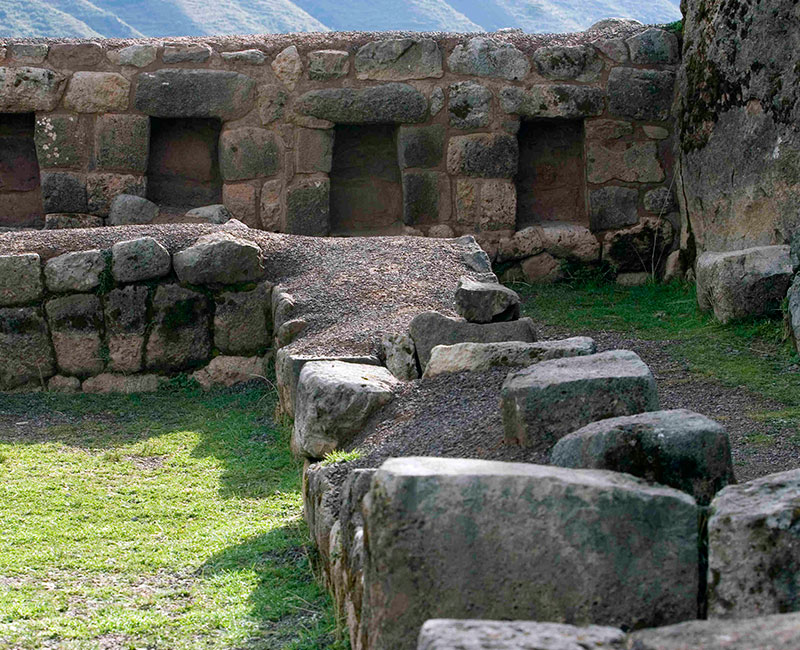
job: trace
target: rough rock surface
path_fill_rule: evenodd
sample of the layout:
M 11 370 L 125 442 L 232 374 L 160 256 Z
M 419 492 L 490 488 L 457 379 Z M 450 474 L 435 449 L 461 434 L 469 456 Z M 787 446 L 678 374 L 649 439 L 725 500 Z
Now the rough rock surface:
M 112 247 L 112 273 L 116 282 L 134 282 L 162 277 L 171 271 L 171 256 L 165 247 L 152 237 L 144 237 L 138 239 L 119 242 Z
M 170 371 L 180 371 L 205 362 L 211 354 L 211 345 L 208 300 L 204 295 L 176 285 L 162 285 L 157 288 L 153 301 L 152 330 L 147 341 L 146 352 L 146 368 L 151 369 L 158 369 Z
M 633 351 L 615 350 L 592 355 L 546 361 L 510 374 L 502 387 L 501 402 L 506 442 L 529 446 L 551 445 L 564 435 L 595 421 L 607 418 L 658 410 L 658 401 L 655 380 L 647 365 Z
M 439 345 L 432 349 L 430 359 L 425 369 L 424 377 L 428 378 L 443 374 L 467 371 L 475 372 L 497 367 L 527 367 L 539 362 L 559 358 L 590 355 L 596 352 L 595 342 L 589 337 L 576 337 L 562 340 L 531 343 L 511 342 L 485 343 L 461 343 L 453 345 Z
M 10 306 L 34 301 L 41 297 L 43 289 L 40 260 L 40 255 L 33 253 L 14 255 L 0 255 L 0 306 Z
M 386 368 L 338 361 L 310 361 L 303 366 L 297 387 L 295 417 L 292 439 L 292 447 L 295 452 L 309 458 L 319 459 L 347 442 L 355 436 L 371 414 L 392 399 L 397 380 Z
M 472 460 L 411 457 L 386 460 L 376 473 L 364 502 L 365 598 L 361 624 L 371 649 L 414 649 L 420 627 L 429 618 L 462 618 L 556 620 L 575 625 L 594 624 L 638 627 L 684 620 L 695 615 L 697 603 L 697 507 L 691 497 L 673 489 L 648 485 L 637 478 L 609 472 L 579 471 L 535 465 Z
M 415 343 L 408 333 L 396 334 L 384 334 L 381 343 L 386 367 L 394 376 L 402 381 L 410 381 L 419 378 L 419 371 L 417 365 Z
M 247 355 L 260 353 L 268 347 L 272 333 L 271 298 L 272 287 L 267 283 L 262 283 L 255 289 L 248 291 L 222 293 L 216 299 L 216 306 L 214 316 L 214 345 L 224 353 L 231 355 Z
M 114 372 L 123 373 L 139 372 L 142 368 L 145 337 L 148 323 L 147 316 L 147 307 L 149 292 L 146 286 L 129 285 L 109 292 L 105 299 L 105 323 L 109 356 L 108 369 Z
M 307 92 L 298 99 L 296 109 L 302 114 L 341 124 L 354 124 L 415 123 L 424 121 L 427 115 L 428 102 L 424 96 L 411 85 L 399 83 L 391 83 L 383 85 L 358 89 L 344 88 L 337 88 L 314 90 Z
M 214 357 L 207 366 L 195 372 L 190 376 L 206 389 L 216 386 L 230 387 L 237 384 L 257 380 L 264 380 L 266 374 L 264 359 L 260 357 L 223 356 Z
M 588 425 L 560 439 L 552 450 L 551 461 L 555 466 L 590 469 L 605 469 L 629 474 L 681 490 L 693 496 L 700 505 L 707 505 L 718 491 L 735 481 L 728 436 L 721 425 L 700 414 L 685 410 L 667 410 L 606 419 Z
M 460 316 L 473 323 L 485 323 L 506 321 L 518 319 L 520 314 L 520 298 L 516 292 L 498 283 L 489 283 L 475 281 L 465 277 L 460 283 L 455 293 L 456 311 Z
M 0 348 L 5 352 L 0 357 L 0 389 L 6 390 L 34 383 L 40 386 L 42 382 L 55 373 L 55 363 L 45 321 L 38 309 L 30 308 L 0 308 Z
M 159 209 L 156 204 L 142 197 L 126 194 L 120 194 L 113 199 L 110 206 L 108 221 L 108 225 L 116 226 L 125 225 L 136 225 L 152 223 L 159 213 Z
M 87 292 L 99 286 L 102 274 L 107 271 L 107 261 L 103 252 L 99 250 L 90 250 L 65 254 L 49 260 L 44 267 L 45 282 L 48 289 L 54 292 Z
M 501 43 L 488 38 L 477 37 L 470 39 L 466 44 L 457 45 L 448 59 L 448 65 L 451 71 L 460 74 L 502 78 L 509 80 L 521 80 L 527 75 L 530 69 L 530 64 L 526 56 L 514 46 L 508 43 Z
M 173 260 L 174 267 L 180 281 L 197 285 L 208 284 L 232 284 L 254 282 L 264 278 L 264 269 L 260 247 L 255 244 L 227 233 L 221 233 L 202 237 L 194 245 L 175 254 Z
M 85 379 L 82 384 L 82 390 L 86 393 L 96 393 L 100 394 L 115 393 L 130 394 L 134 393 L 151 392 L 158 390 L 161 379 L 156 375 L 152 374 L 130 375 L 105 373 Z
M 45 308 L 53 345 L 59 370 L 64 374 L 82 376 L 95 375 L 101 372 L 104 366 L 100 335 L 103 324 L 103 315 L 100 301 L 97 296 L 88 294 L 76 294 L 53 299 L 46 303 Z

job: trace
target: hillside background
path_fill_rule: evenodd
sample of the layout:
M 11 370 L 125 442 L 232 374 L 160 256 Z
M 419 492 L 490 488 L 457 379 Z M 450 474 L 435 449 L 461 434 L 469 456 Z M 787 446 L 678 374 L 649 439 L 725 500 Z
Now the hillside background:
M 680 18 L 679 0 L 91 0 L 0 0 L 0 37 L 100 37 L 115 38 L 324 31 L 375 30 L 451 31 L 462 32 L 491 31 L 506 27 L 518 27 L 527 32 L 565 32 L 583 30 L 598 20 L 610 17 L 632 18 L 648 24 L 668 23 Z

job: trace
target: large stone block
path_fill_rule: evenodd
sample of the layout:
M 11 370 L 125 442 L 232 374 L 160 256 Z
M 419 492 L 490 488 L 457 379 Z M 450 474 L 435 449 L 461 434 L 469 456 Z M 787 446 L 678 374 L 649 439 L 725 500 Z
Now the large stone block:
M 670 71 L 661 71 L 622 67 L 613 68 L 609 76 L 608 85 L 609 111 L 613 115 L 639 120 L 662 121 L 669 119 L 673 96 L 675 74 Z
M 279 53 L 272 62 L 271 66 L 276 77 L 290 90 L 294 90 L 302 75 L 303 69 L 303 63 L 296 46 L 291 45 Z
M 398 162 L 401 169 L 417 167 L 437 167 L 442 159 L 444 151 L 445 129 L 440 125 L 431 125 L 429 126 L 401 126 L 398 131 L 397 139 L 398 157 Z
M 792 470 L 757 479 L 737 486 L 730 486 L 721 491 L 712 502 L 708 530 L 708 609 L 710 618 L 747 618 L 769 614 L 800 611 L 800 545 L 798 503 L 800 491 L 800 470 Z
M 47 302 L 45 308 L 59 370 L 65 374 L 82 376 L 93 375 L 102 372 L 104 365 L 101 336 L 103 324 L 103 314 L 100 300 L 96 295 L 78 294 L 54 299 Z
M 148 289 L 144 286 L 129 285 L 123 288 L 112 290 L 105 298 L 105 322 L 109 355 L 109 370 L 116 372 L 139 372 L 143 366 L 144 346 L 147 323 L 147 309 Z
M 143 116 L 122 114 L 98 115 L 95 126 L 95 157 L 98 169 L 108 170 L 113 169 L 143 173 L 147 171 L 150 133 L 150 122 L 148 118 Z
M 255 381 L 264 382 L 266 373 L 264 358 L 255 356 L 248 357 L 240 356 L 227 356 L 221 355 L 213 358 L 207 366 L 193 373 L 191 377 L 199 383 L 201 387 L 208 389 L 214 387 L 229 387 L 239 384 Z
M 387 369 L 397 378 L 403 381 L 411 381 L 419 378 L 419 371 L 417 365 L 415 343 L 408 333 L 388 333 L 381 338 L 381 348 Z
M 264 65 L 267 60 L 267 56 L 261 51 L 257 49 L 249 49 L 230 52 L 221 52 L 221 57 L 224 61 L 228 61 L 236 63 L 241 63 L 249 65 Z
M 122 66 L 130 66 L 140 68 L 146 67 L 156 60 L 158 48 L 153 45 L 137 44 L 122 48 L 108 55 L 111 60 Z
M 429 39 L 416 40 L 409 38 L 391 39 L 372 42 L 361 47 L 355 54 L 356 78 L 387 81 L 399 81 L 443 76 L 442 54 L 436 41 Z
M 592 623 L 636 628 L 685 620 L 696 615 L 698 589 L 697 506 L 689 495 L 621 474 L 587 470 L 579 471 L 528 464 L 441 458 L 402 458 L 386 460 L 375 474 L 363 504 L 366 548 L 365 595 L 362 625 L 369 647 L 376 650 L 414 649 L 419 628 L 428 618 L 532 619 L 582 625 Z
M 533 55 L 533 60 L 539 74 L 547 79 L 558 80 L 574 80 L 584 82 L 589 82 L 597 80 L 602 72 L 604 65 L 595 48 L 591 45 L 582 45 L 578 46 L 547 46 L 538 48 Z
M 159 117 L 216 117 L 226 121 L 241 117 L 253 108 L 256 96 L 256 85 L 253 79 L 240 73 L 217 70 L 165 69 L 150 73 L 140 74 L 134 102 L 136 109 L 144 114 Z
M 50 292 L 87 292 L 97 288 L 100 284 L 102 275 L 107 272 L 108 263 L 104 252 L 98 249 L 66 253 L 48 260 L 44 268 L 45 284 Z
M 539 240 L 543 249 L 551 255 L 563 259 L 573 259 L 585 262 L 597 261 L 600 255 L 600 245 L 597 239 L 586 227 L 574 224 L 562 222 L 546 222 L 537 227 Z
M 80 69 L 91 68 L 98 65 L 103 59 L 103 48 L 98 42 L 84 42 L 80 43 L 52 43 L 49 48 L 47 59 L 49 64 L 58 69 Z
M 295 169 L 297 173 L 313 173 L 320 172 L 327 173 L 331 171 L 334 140 L 334 131 L 330 129 L 313 129 L 297 128 L 295 136 Z
M 114 226 L 127 225 L 139 225 L 152 223 L 159 213 L 159 206 L 143 197 L 131 194 L 119 194 L 112 199 L 109 209 L 108 225 Z
M 272 286 L 265 282 L 252 291 L 222 293 L 217 297 L 214 319 L 214 343 L 224 354 L 235 355 L 247 355 L 258 354 L 268 348 L 272 334 L 271 299 Z
M 597 354 L 547 361 L 510 374 L 504 382 L 501 394 L 501 405 L 506 442 L 546 449 L 563 436 L 593 422 L 603 419 L 657 410 L 658 402 L 655 380 L 647 365 L 633 352 L 625 350 L 615 350 Z
M 633 183 L 656 183 L 664 180 L 665 174 L 658 155 L 658 147 L 656 142 L 631 143 L 611 147 L 594 141 L 587 146 L 587 177 L 589 182 L 599 184 L 615 180 Z
M 308 73 L 309 79 L 323 81 L 347 76 L 349 69 L 349 54 L 347 51 L 335 50 L 317 50 L 309 53 L 308 58 Z
M 87 213 L 88 209 L 86 185 L 85 180 L 79 175 L 67 172 L 42 172 L 41 177 L 42 198 L 45 213 L 57 213 L 61 212 L 72 213 Z
M 514 342 L 480 343 L 462 343 L 451 345 L 440 345 L 432 348 L 430 359 L 425 369 L 424 377 L 434 377 L 438 375 L 467 371 L 473 372 L 484 371 L 499 367 L 527 367 L 546 360 L 594 354 L 597 349 L 594 340 L 587 337 L 575 337 L 568 339 L 530 343 Z
M 578 627 L 556 623 L 543 623 L 531 621 L 510 621 L 431 619 L 424 624 L 420 632 L 417 650 L 510 650 L 583 650 L 589 648 L 593 650 L 626 650 L 626 634 L 618 628 L 596 626 Z
M 517 87 L 504 87 L 500 93 L 501 108 L 507 113 L 530 119 L 535 118 L 553 118 L 576 119 L 601 115 L 605 107 L 605 95 L 603 90 L 586 86 L 554 85 L 534 85 L 527 90 Z
M 724 323 L 740 318 L 762 315 L 777 311 L 792 281 L 793 270 L 788 246 L 767 246 L 736 251 L 715 253 L 709 252 L 703 253 L 698 259 L 696 265 L 697 293 L 698 305 L 702 311 L 713 311 L 715 318 Z
M 519 154 L 519 146 L 516 138 L 506 134 L 471 134 L 462 136 L 455 136 L 450 138 L 447 154 L 447 166 L 449 174 L 475 177 L 494 178 L 511 178 L 517 173 Z
M 26 67 L 11 68 L 5 67 L 0 67 L 0 111 L 4 112 L 19 113 L 38 111 L 51 111 L 55 109 L 63 93 L 66 80 L 64 76 L 49 69 Z
M 127 195 L 141 198 L 144 202 L 147 189 L 147 177 L 143 175 L 118 173 L 89 173 L 86 178 L 87 206 L 91 214 L 99 216 L 108 217 L 111 212 L 111 207 L 117 197 Z M 150 206 L 150 212 L 145 210 L 145 214 L 150 214 L 154 205 L 149 201 L 141 205 Z M 127 216 L 124 222 L 115 225 L 122 225 L 127 222 Z M 115 213 L 115 220 L 121 216 Z M 146 223 L 149 223 L 150 218 L 148 215 Z
M 452 83 L 449 89 L 448 109 L 450 126 L 461 129 L 469 129 L 485 127 L 489 125 L 491 110 L 492 94 L 490 90 L 483 85 L 470 81 Z
M 455 293 L 455 302 L 456 312 L 463 318 L 472 323 L 485 323 L 515 320 L 519 318 L 520 310 L 520 298 L 516 292 L 498 283 L 492 283 L 476 281 L 469 278 L 462 278 Z
M 257 244 L 236 237 L 229 233 L 221 232 L 201 237 L 195 244 L 175 254 L 172 261 L 180 282 L 198 285 L 206 284 L 219 285 L 255 282 L 264 278 L 264 270 L 261 250 Z
M 446 197 L 449 183 L 447 176 L 438 172 L 428 171 L 421 171 L 413 172 L 405 171 L 402 175 L 403 199 L 403 222 L 410 226 L 418 224 L 435 222 L 441 218 L 440 207 L 440 197 Z
M 36 155 L 40 168 L 70 168 L 81 167 L 88 163 L 90 150 L 87 144 L 87 135 L 84 121 L 77 115 L 39 115 L 36 120 L 35 133 L 34 137 L 36 148 Z
M 503 43 L 482 37 L 471 38 L 466 44 L 459 44 L 448 58 L 448 65 L 451 71 L 457 74 L 494 77 L 517 81 L 525 78 L 530 70 L 530 64 L 525 54 L 509 43 Z
M 700 505 L 707 505 L 718 491 L 735 481 L 728 436 L 723 427 L 709 418 L 687 410 L 668 410 L 607 419 L 592 423 L 560 439 L 553 449 L 551 457 L 552 464 L 563 467 L 591 469 L 603 469 L 630 474 L 681 490 L 693 496 Z
M 672 189 L 667 187 L 657 187 L 645 193 L 643 200 L 644 208 L 649 212 L 661 216 L 674 212 L 677 208 L 673 194 Z
M 75 72 L 70 79 L 64 98 L 64 108 L 81 113 L 100 113 L 110 111 L 126 110 L 129 105 L 131 83 L 126 78 L 117 73 L 93 72 Z
M 432 349 L 438 345 L 450 345 L 469 342 L 480 343 L 511 341 L 534 342 L 536 338 L 533 321 L 528 318 L 507 322 L 483 324 L 468 323 L 465 319 L 449 317 L 434 311 L 429 311 L 418 315 L 411 322 L 409 332 L 415 344 L 420 365 L 424 371 L 428 363 Z
M 370 415 L 392 400 L 398 380 L 385 368 L 375 366 L 334 361 L 310 361 L 303 366 L 297 387 L 295 417 L 292 439 L 292 447 L 295 452 L 306 457 L 318 459 L 347 443 L 360 432 Z
M 639 218 L 638 213 L 638 190 L 619 186 L 608 186 L 597 190 L 592 190 L 590 194 L 590 227 L 593 232 L 617 228 L 638 223 Z
M 180 371 L 205 363 L 211 355 L 210 314 L 208 300 L 204 295 L 176 285 L 162 285 L 157 288 L 153 301 L 152 329 L 147 342 L 145 359 L 147 368 L 171 371 Z
M 20 63 L 26 63 L 39 64 L 44 62 L 49 50 L 49 44 L 45 43 L 13 43 L 8 48 L 8 54 L 11 59 Z
M 211 57 L 212 49 L 207 45 L 199 44 L 173 45 L 167 45 L 162 54 L 162 61 L 169 64 L 182 63 L 201 63 L 205 62 Z
M 45 321 L 38 309 L 32 308 L 0 308 L 0 348 L 4 352 L 0 357 L 0 389 L 7 390 L 33 383 L 41 385 L 46 379 L 55 374 L 55 366 L 52 349 Z
M 41 298 L 43 291 L 40 256 L 34 253 L 14 255 L 0 255 L 0 307 L 24 304 L 35 301 Z
M 645 218 L 638 224 L 632 227 L 610 233 L 605 236 L 603 243 L 603 259 L 615 265 L 619 272 L 646 273 L 653 275 L 657 272 L 663 260 L 665 260 L 674 240 L 674 228 L 670 219 Z M 679 220 L 679 215 L 667 215 L 675 220 Z
M 286 224 L 285 228 L 287 233 L 314 236 L 326 236 L 330 230 L 330 181 L 326 179 L 305 179 L 287 189 L 287 203 Z
M 236 219 L 249 227 L 254 228 L 258 227 L 258 215 L 257 186 L 251 183 L 245 182 L 243 183 L 225 183 L 223 186 L 222 196 L 223 204 L 234 217 Z
M 243 127 L 223 132 L 219 140 L 220 156 L 220 170 L 225 181 L 250 179 L 271 176 L 277 173 L 280 168 L 280 150 L 274 133 L 265 129 L 253 127 Z
M 143 281 L 161 277 L 168 274 L 171 268 L 171 257 L 167 249 L 160 243 L 152 237 L 143 237 L 136 239 L 119 242 L 113 245 L 111 250 L 112 258 L 112 272 L 115 280 L 122 283 Z
M 303 94 L 297 101 L 296 109 L 300 114 L 314 117 L 340 124 L 398 124 L 423 122 L 427 117 L 428 102 L 424 95 L 412 86 L 400 83 L 390 83 L 383 85 L 358 89 L 346 88 L 337 88 L 314 90 Z
M 680 45 L 675 35 L 662 29 L 650 28 L 626 39 L 631 61 L 638 64 L 676 64 L 680 58 Z

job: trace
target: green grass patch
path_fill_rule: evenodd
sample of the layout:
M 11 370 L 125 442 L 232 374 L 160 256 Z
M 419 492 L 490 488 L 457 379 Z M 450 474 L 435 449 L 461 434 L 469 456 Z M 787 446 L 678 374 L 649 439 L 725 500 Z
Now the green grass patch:
M 338 638 L 331 601 L 314 579 L 300 495 L 300 469 L 289 453 L 288 432 L 271 421 L 274 399 L 259 389 L 202 393 L 185 387 L 147 395 L 109 396 L 0 395 L 0 500 L 4 508 L 0 541 L 0 647 L 27 648 L 283 648 L 294 650 L 346 647 Z

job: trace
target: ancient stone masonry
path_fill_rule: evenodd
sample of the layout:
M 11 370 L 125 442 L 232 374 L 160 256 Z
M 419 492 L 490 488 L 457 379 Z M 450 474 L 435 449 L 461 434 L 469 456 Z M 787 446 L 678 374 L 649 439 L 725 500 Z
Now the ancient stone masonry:
M 0 171 L 0 227 L 66 227 L 213 220 L 199 207 L 223 204 L 230 215 L 254 228 L 308 235 L 403 234 L 442 236 L 473 234 L 510 276 L 546 280 L 558 277 L 558 259 L 597 262 L 603 256 L 626 273 L 652 271 L 651 247 L 660 248 L 655 266 L 661 268 L 679 222 L 673 203 L 670 110 L 679 43 L 673 34 L 631 23 L 608 35 L 600 28 L 575 37 L 543 39 L 514 32 L 479 36 L 417 34 L 376 39 L 375 35 L 341 35 L 163 41 L 3 43 L 0 69 Z M 523 244 L 510 243 L 519 230 Z M 654 191 L 669 200 L 653 202 Z

